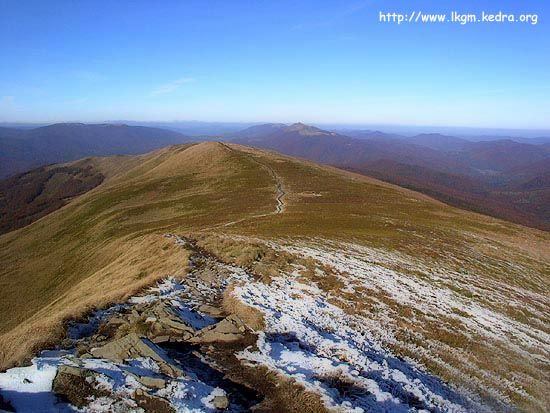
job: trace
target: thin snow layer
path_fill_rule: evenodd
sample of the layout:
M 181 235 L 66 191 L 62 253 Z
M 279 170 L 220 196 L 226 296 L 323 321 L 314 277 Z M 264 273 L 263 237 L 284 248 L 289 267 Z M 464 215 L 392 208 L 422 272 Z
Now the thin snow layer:
M 122 304 L 118 305 L 114 305 L 107 309 L 96 310 L 90 315 L 86 321 L 82 322 L 71 322 L 69 325 L 67 334 L 69 339 L 76 340 L 93 335 L 97 330 L 102 321 L 114 314 L 128 307 L 127 305 Z
M 208 326 L 215 324 L 216 320 L 212 317 L 201 313 L 178 301 L 173 301 L 172 304 L 173 308 L 175 308 L 178 316 L 183 322 L 197 330 L 199 330 Z
M 424 411 L 441 412 L 465 412 L 471 409 L 467 399 L 452 390 L 438 379 L 423 372 L 413 365 L 395 357 L 371 339 L 360 318 L 348 315 L 339 308 L 327 302 L 320 290 L 300 283 L 290 277 L 274 279 L 270 285 L 259 282 L 251 282 L 235 287 L 233 294 L 246 304 L 263 312 L 266 325 L 265 333 L 260 333 L 256 350 L 247 349 L 239 353 L 239 357 L 247 362 L 261 364 L 277 371 L 301 383 L 309 390 L 319 393 L 328 408 L 337 408 L 349 412 L 399 412 Z
M 345 244 L 338 249 L 327 247 L 301 246 L 281 247 L 289 252 L 311 258 L 336 269 L 344 277 L 349 289 L 355 285 L 383 291 L 397 303 L 417 309 L 427 314 L 450 316 L 460 320 L 469 331 L 492 339 L 504 341 L 520 353 L 529 354 L 529 347 L 545 353 L 546 358 L 550 358 L 550 335 L 543 330 L 517 321 L 487 306 L 459 294 L 452 290 L 449 285 L 470 290 L 475 294 L 477 289 L 470 287 L 476 284 L 472 277 L 465 274 L 449 273 L 443 275 L 424 267 L 421 263 L 407 262 L 397 254 L 381 253 L 375 250 L 349 244 Z M 425 273 L 427 280 L 385 267 L 389 259 L 402 264 Z M 496 303 L 510 302 L 510 295 L 499 294 L 498 288 L 491 289 L 485 288 L 481 296 L 491 299 Z M 523 296 L 532 300 L 547 300 L 527 291 L 523 291 Z M 487 287 L 488 280 L 483 280 Z
M 156 362 L 148 358 L 128 360 L 126 364 L 119 364 L 100 359 L 88 359 L 84 361 L 84 367 L 100 374 L 99 378 L 101 387 L 108 390 L 117 397 L 111 398 L 100 398 L 99 403 L 105 411 L 120 411 L 120 406 L 117 410 L 117 405 L 124 403 L 133 411 L 139 411 L 131 398 L 137 389 L 147 390 L 136 380 L 135 375 L 154 377 L 160 377 L 159 368 Z M 209 396 L 217 389 L 197 379 L 191 371 L 185 376 L 169 380 L 165 388 L 159 390 L 152 394 L 162 397 L 170 402 L 177 412 L 212 412 L 216 409 L 209 402 Z M 97 411 L 103 411 L 96 405 Z
M 458 272 L 436 262 L 425 262 L 417 258 L 398 253 L 351 244 L 319 240 L 306 242 L 280 243 L 259 240 L 276 251 L 283 251 L 310 259 L 316 263 L 315 276 L 300 276 L 305 268 L 297 267 L 291 274 L 309 285 L 316 285 L 313 279 L 320 280 L 327 276 L 336 278 L 342 286 L 317 293 L 320 297 L 354 315 L 355 322 L 368 337 L 384 347 L 408 354 L 415 359 L 412 363 L 434 366 L 465 393 L 498 411 L 508 411 L 518 398 L 542 407 L 544 403 L 531 396 L 531 389 L 546 384 L 543 372 L 550 358 L 550 338 L 545 322 L 550 301 L 548 297 L 528 289 L 509 285 L 487 271 L 482 275 L 464 271 Z M 448 331 L 466 342 L 478 343 L 485 352 L 478 357 L 466 347 L 439 339 L 433 332 L 443 334 Z M 495 362 L 501 356 L 506 358 L 509 368 L 501 369 L 499 363 L 484 363 L 492 357 Z M 531 315 L 527 319 L 515 318 L 509 313 L 511 309 Z M 510 272 L 510 277 L 517 271 L 529 270 L 520 268 Z
M 135 304 L 148 303 L 157 301 L 178 296 L 181 290 L 185 289 L 185 286 L 180 283 L 173 277 L 168 277 L 158 283 L 156 287 L 149 288 L 149 294 L 139 296 L 131 297 L 128 302 L 131 304 Z

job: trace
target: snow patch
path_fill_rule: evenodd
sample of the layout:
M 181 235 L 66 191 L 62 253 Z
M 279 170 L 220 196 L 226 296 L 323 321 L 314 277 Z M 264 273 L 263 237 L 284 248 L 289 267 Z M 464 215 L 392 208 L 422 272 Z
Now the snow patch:
M 274 278 L 270 286 L 259 282 L 250 282 L 234 288 L 233 294 L 244 303 L 262 311 L 266 325 L 265 333 L 260 333 L 255 349 L 246 349 L 237 356 L 248 363 L 266 366 L 297 381 L 308 389 L 318 393 L 328 408 L 339 408 L 348 412 L 366 411 L 371 412 L 404 412 L 428 410 L 440 412 L 466 412 L 472 410 L 471 402 L 434 377 L 429 375 L 413 365 L 396 357 L 373 340 L 360 317 L 351 316 L 329 302 L 314 289 L 288 277 Z

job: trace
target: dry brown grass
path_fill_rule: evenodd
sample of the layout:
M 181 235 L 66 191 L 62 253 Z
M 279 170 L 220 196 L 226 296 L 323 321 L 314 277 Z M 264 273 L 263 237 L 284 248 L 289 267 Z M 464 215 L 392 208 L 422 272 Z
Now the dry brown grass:
M 224 262 L 246 268 L 258 275 L 266 282 L 272 278 L 281 274 L 290 269 L 291 265 L 302 263 L 303 260 L 293 255 L 283 251 L 277 251 L 263 243 L 259 242 L 209 233 L 205 234 L 194 234 L 197 241 L 197 245 L 215 255 Z
M 234 355 L 236 350 L 241 350 L 244 344 L 240 343 L 238 348 L 229 348 L 225 351 L 217 352 L 210 355 L 216 360 L 228 368 L 226 375 L 231 380 L 254 389 L 259 393 L 264 396 L 264 400 L 258 405 L 254 407 L 254 412 L 269 413 L 291 412 L 294 413 L 328 413 L 330 410 L 325 407 L 318 394 L 306 390 L 302 385 L 298 384 L 293 380 L 263 366 L 251 366 L 240 362 Z
M 185 271 L 187 255 L 162 235 L 167 232 L 177 232 L 184 228 L 201 228 L 212 223 L 214 216 L 223 222 L 225 218 L 269 208 L 270 200 L 267 196 L 253 202 L 255 193 L 270 192 L 261 173 L 250 173 L 258 168 L 252 161 L 248 162 L 220 144 L 208 143 L 194 146 L 177 146 L 134 158 L 96 159 L 81 161 L 96 163 L 109 178 L 104 183 L 47 216 L 24 228 L 1 236 L 0 243 L 0 368 L 5 368 L 30 356 L 31 352 L 58 339 L 63 332 L 63 320 L 79 317 L 88 310 L 126 299 L 128 295 L 158 278 Z
M 229 285 L 226 289 L 223 294 L 222 306 L 225 312 L 236 315 L 250 328 L 255 331 L 259 331 L 263 330 L 265 325 L 264 323 L 263 314 L 258 310 L 245 304 L 233 295 L 234 285 Z
M 255 411 L 265 413 L 278 413 L 282 412 L 305 413 L 328 413 L 332 411 L 325 407 L 318 394 L 311 391 L 307 391 L 303 386 L 281 375 L 270 372 L 266 372 L 264 368 L 257 368 L 255 374 L 260 374 L 264 373 L 272 387 L 268 392 L 269 398 L 259 405 Z
M 123 252 L 110 263 L 81 281 L 74 286 L 60 293 L 57 298 L 39 310 L 22 324 L 5 333 L 0 336 L 0 369 L 9 367 L 23 360 L 28 360 L 29 356 L 39 350 L 53 345 L 61 339 L 64 333 L 64 327 L 68 321 L 78 319 L 95 309 L 105 307 L 113 303 L 124 301 L 141 290 L 169 274 L 182 277 L 186 272 L 188 252 L 176 246 L 172 240 L 156 235 L 146 235 L 132 240 L 121 240 L 110 247 Z M 139 276 L 145 271 L 147 276 Z

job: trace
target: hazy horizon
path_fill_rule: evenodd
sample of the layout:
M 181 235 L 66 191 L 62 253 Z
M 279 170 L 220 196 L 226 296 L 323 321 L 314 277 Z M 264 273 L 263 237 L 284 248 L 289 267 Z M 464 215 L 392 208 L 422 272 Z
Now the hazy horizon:
M 538 138 L 550 136 L 550 129 L 526 128 L 486 128 L 466 127 L 447 125 L 443 126 L 423 125 L 379 124 L 374 123 L 368 124 L 327 123 L 315 122 L 310 123 L 297 120 L 279 122 L 267 121 L 250 122 L 242 121 L 225 122 L 221 121 L 179 120 L 171 120 L 167 121 L 153 120 L 142 121 L 133 119 L 103 119 L 91 121 L 73 120 L 43 121 L 32 122 L 16 121 L 12 122 L 0 121 L 0 127 L 27 128 L 40 127 L 58 123 L 109 124 L 119 124 L 137 125 L 166 128 L 172 127 L 176 130 L 194 126 L 201 127 L 213 126 L 221 129 L 228 128 L 227 132 L 244 129 L 251 126 L 273 123 L 282 123 L 286 124 L 303 123 L 329 130 L 369 130 L 387 133 L 401 134 L 405 136 L 426 133 L 452 134 L 467 137 L 495 136 L 525 138 Z
M 409 0 L 382 4 L 367 2 L 279 2 L 275 3 L 215 2 L 204 8 L 202 2 L 139 3 L 129 7 L 122 3 L 95 2 L 88 4 L 60 1 L 53 4 L 36 1 L 5 3 L 0 21 L 0 37 L 4 39 L 3 64 L 0 70 L 0 120 L 8 122 L 50 122 L 75 119 L 90 123 L 102 119 L 135 119 L 160 122 L 182 119 L 205 121 L 262 123 L 266 119 L 280 123 L 296 119 L 308 124 L 423 125 L 499 129 L 550 129 L 550 71 L 549 23 L 544 18 L 550 6 L 539 1 L 499 2 L 498 8 L 486 1 L 467 6 L 432 0 L 416 3 L 414 7 L 425 12 L 480 12 L 536 13 L 541 16 L 536 24 L 391 24 L 378 21 L 380 12 L 411 12 Z

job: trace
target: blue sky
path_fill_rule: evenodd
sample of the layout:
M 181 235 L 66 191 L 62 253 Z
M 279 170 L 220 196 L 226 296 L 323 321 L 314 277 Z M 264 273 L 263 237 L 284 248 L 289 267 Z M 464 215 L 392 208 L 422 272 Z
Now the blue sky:
M 263 121 L 427 125 L 522 128 L 550 128 L 550 2 L 540 0 L 448 1 L 444 0 L 290 1 L 149 1 L 0 1 L 0 121 L 96 121 L 120 119 L 149 120 Z M 538 13 L 538 25 L 516 23 L 456 24 L 391 24 L 378 22 L 379 12 L 409 12 L 449 13 L 454 10 L 463 13 Z

